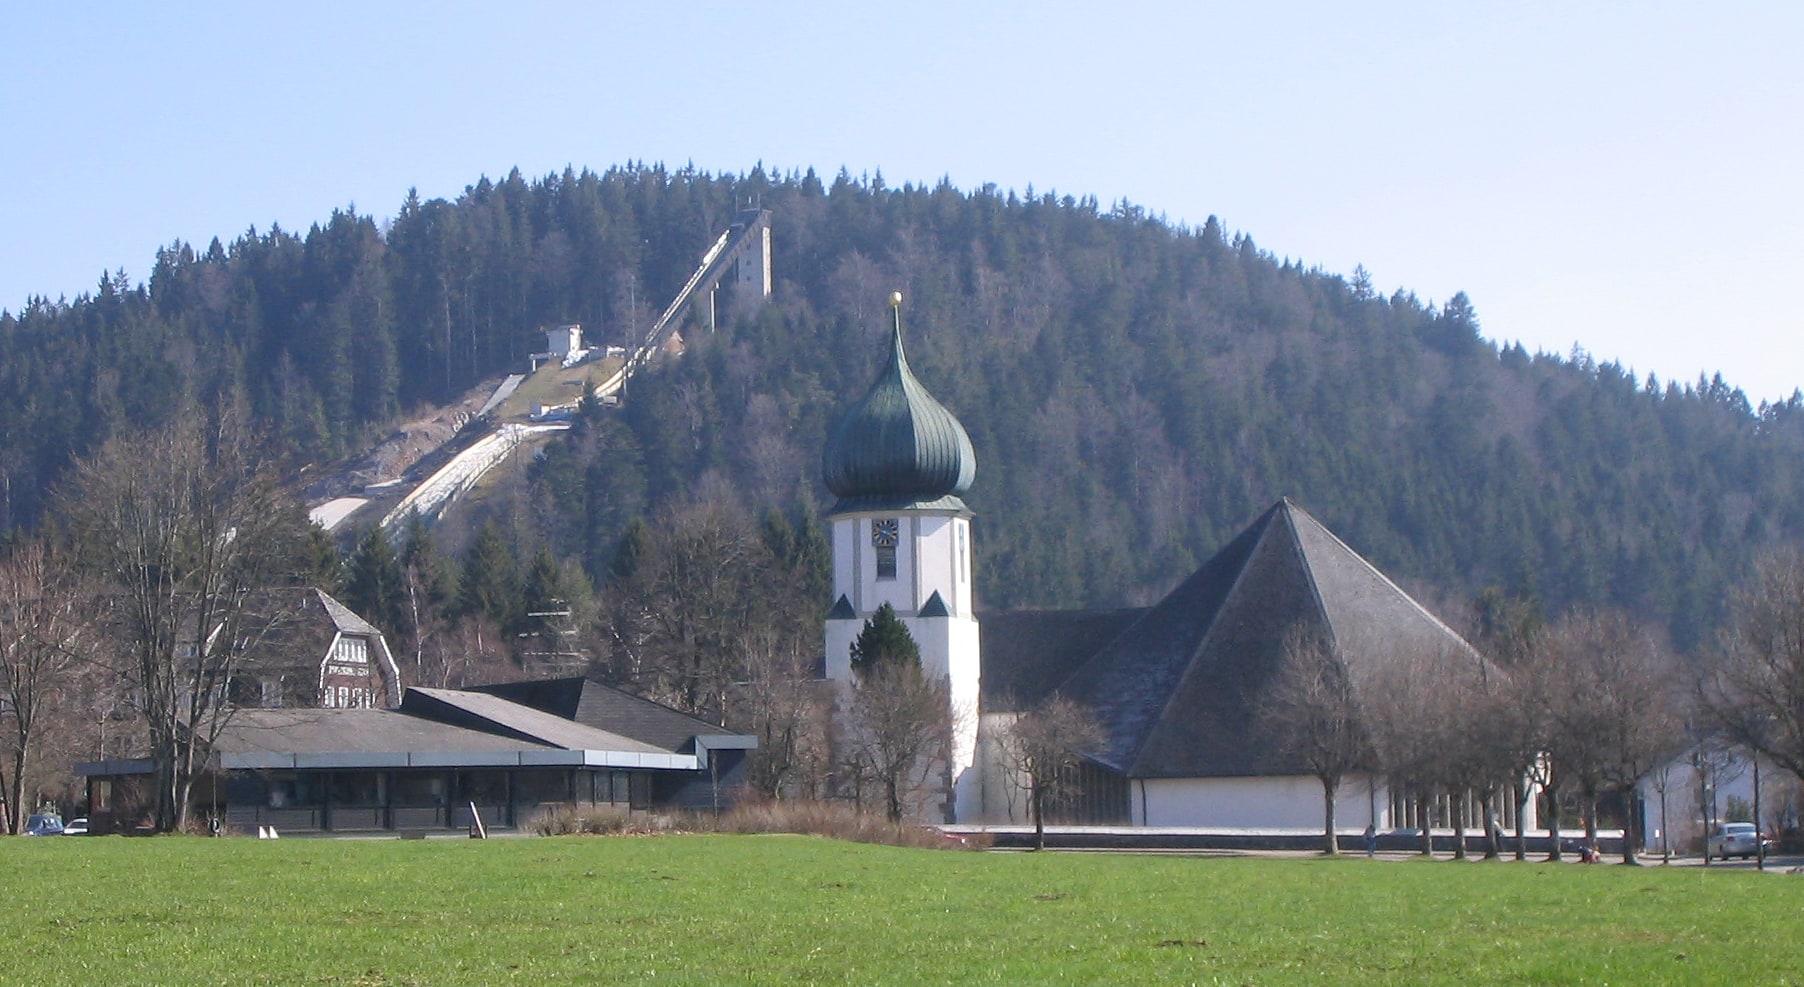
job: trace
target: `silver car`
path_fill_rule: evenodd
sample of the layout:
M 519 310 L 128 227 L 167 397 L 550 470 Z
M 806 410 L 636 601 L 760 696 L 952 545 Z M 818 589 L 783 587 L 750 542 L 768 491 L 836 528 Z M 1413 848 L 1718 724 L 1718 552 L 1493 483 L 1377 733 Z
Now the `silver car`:
M 1724 823 L 1708 837 L 1706 845 L 1706 856 L 1726 860 L 1731 856 L 1739 856 L 1745 859 L 1751 858 L 1759 852 L 1760 837 L 1755 824 L 1744 822 Z

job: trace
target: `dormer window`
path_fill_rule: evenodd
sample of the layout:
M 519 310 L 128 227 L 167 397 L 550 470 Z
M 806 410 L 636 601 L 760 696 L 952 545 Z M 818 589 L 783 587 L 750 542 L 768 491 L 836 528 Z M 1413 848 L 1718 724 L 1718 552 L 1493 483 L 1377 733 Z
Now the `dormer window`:
M 364 665 L 368 663 L 368 643 L 364 638 L 340 636 L 333 644 L 329 658 L 332 662 L 344 664 Z
M 877 579 L 895 579 L 897 575 L 897 546 L 899 538 L 899 520 L 894 518 L 872 519 L 871 526 L 871 539 L 875 557 Z

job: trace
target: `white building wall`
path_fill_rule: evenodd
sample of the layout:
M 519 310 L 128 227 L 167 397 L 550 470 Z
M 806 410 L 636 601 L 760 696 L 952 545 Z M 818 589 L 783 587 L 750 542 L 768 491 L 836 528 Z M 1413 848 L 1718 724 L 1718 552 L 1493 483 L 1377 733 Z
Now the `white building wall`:
M 827 679 L 840 682 L 851 680 L 850 659 L 850 647 L 861 631 L 865 618 L 844 620 L 827 620 L 825 632 L 825 674 Z
M 923 673 L 948 681 L 954 728 L 951 771 L 955 786 L 955 813 L 959 819 L 973 818 L 980 810 L 982 796 L 981 772 L 975 769 L 980 681 L 980 634 L 971 607 L 968 519 L 957 514 L 889 511 L 838 515 L 831 518 L 834 601 L 844 596 L 852 606 L 856 619 L 827 620 L 824 637 L 827 678 L 837 681 L 851 681 L 850 648 L 869 619 L 883 603 L 891 604 L 919 647 Z M 895 578 L 878 579 L 870 535 L 872 518 L 897 518 L 899 522 Z M 938 592 L 951 616 L 921 618 L 917 613 Z
M 991 824 L 1023 824 L 1031 821 L 1026 791 L 1010 773 L 1000 747 L 1001 739 L 1019 718 L 1020 714 L 983 712 L 980 717 L 974 774 L 973 816 L 960 815 L 961 821 Z
M 757 232 L 755 244 L 741 253 L 735 261 L 736 283 L 742 287 L 748 287 L 757 292 L 758 297 L 768 297 L 772 292 L 771 255 L 771 229 L 766 225 Z
M 1311 776 L 1189 779 L 1134 779 L 1129 782 L 1132 821 L 1136 826 L 1319 832 L 1323 822 L 1322 784 Z M 1344 781 L 1336 798 L 1336 825 L 1341 832 L 1359 833 L 1370 823 L 1382 831 L 1390 830 L 1388 790 L 1381 781 L 1369 785 L 1363 776 Z
M 887 602 L 903 617 L 917 613 L 936 591 L 954 616 L 970 614 L 972 607 L 969 520 L 958 515 L 899 512 L 871 512 L 836 516 L 831 519 L 834 600 L 844 594 L 863 620 Z M 896 578 L 877 578 L 874 551 L 870 539 L 870 524 L 873 518 L 899 518 Z

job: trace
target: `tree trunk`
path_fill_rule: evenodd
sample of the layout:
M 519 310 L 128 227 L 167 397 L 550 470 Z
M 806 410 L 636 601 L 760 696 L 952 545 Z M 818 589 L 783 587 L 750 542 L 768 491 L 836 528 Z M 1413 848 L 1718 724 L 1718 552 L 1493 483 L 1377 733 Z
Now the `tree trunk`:
M 1039 785 L 1035 783 L 1031 796 L 1031 810 L 1035 827 L 1035 835 L 1034 846 L 1035 850 L 1045 850 L 1043 808 L 1043 792 Z
M 1586 846 L 1594 860 L 1598 845 L 1596 816 L 1598 804 L 1597 792 L 1593 789 L 1586 789 L 1584 793 Z
M 1762 804 L 1759 755 L 1756 751 L 1752 756 L 1751 761 L 1752 765 L 1753 797 L 1752 809 L 1755 828 L 1756 856 L 1757 869 L 1764 872 L 1766 868 L 1765 842 L 1763 838 L 1763 827 L 1761 821 Z
M 1495 860 L 1501 857 L 1500 827 L 1494 823 L 1495 811 L 1495 792 L 1488 788 L 1482 796 L 1480 802 L 1482 821 L 1485 832 L 1485 851 L 1482 859 Z
M 1527 851 L 1526 814 L 1531 804 L 1533 788 L 1521 779 L 1514 783 L 1513 793 L 1516 800 L 1515 841 L 1515 860 L 1522 861 L 1526 859 Z
M 1464 793 L 1456 795 L 1449 791 L 1449 815 L 1453 830 L 1454 844 L 1454 859 L 1463 861 L 1469 859 L 1469 852 L 1465 814 L 1466 797 Z
M 1548 812 L 1547 826 L 1550 836 L 1550 852 L 1547 861 L 1556 862 L 1563 860 L 1563 849 L 1560 834 L 1560 815 L 1557 791 L 1550 787 L 1543 787 L 1543 793 L 1546 797 Z
M 1416 797 L 1420 835 L 1420 843 L 1419 852 L 1424 856 L 1433 857 L 1432 824 L 1433 796 L 1429 794 L 1423 794 Z
M 1624 796 L 1625 817 L 1623 831 L 1622 864 L 1636 866 L 1640 864 L 1637 854 L 1637 840 L 1639 827 L 1635 818 L 1636 794 L 1639 786 L 1631 786 Z
M 1338 788 L 1338 779 L 1323 778 L 1322 781 L 1324 793 L 1324 811 L 1325 853 L 1329 855 L 1339 855 L 1336 819 L 1336 795 Z
M 0 798 L 6 802 L 4 818 L 0 820 L 0 832 L 20 834 L 29 812 L 24 808 L 25 790 L 25 775 L 27 764 L 26 750 L 22 744 L 13 756 L 13 776 L 7 780 L 6 791 L 0 794 Z

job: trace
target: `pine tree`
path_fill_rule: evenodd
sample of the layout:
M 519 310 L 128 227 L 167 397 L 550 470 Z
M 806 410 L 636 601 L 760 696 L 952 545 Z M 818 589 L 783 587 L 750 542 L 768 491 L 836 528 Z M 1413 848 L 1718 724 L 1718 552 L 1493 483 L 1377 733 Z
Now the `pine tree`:
M 347 564 L 344 582 L 344 601 L 353 611 L 392 636 L 402 629 L 405 604 L 401 566 L 382 526 L 378 523 L 359 542 Z
M 459 585 L 456 612 L 459 617 L 481 616 L 504 628 L 516 622 L 522 609 L 516 559 L 510 547 L 493 521 L 484 524 L 465 556 Z
M 879 666 L 904 666 L 919 670 L 920 656 L 918 644 L 890 604 L 884 602 L 866 623 L 857 638 L 853 641 L 850 651 L 852 667 L 861 676 Z

